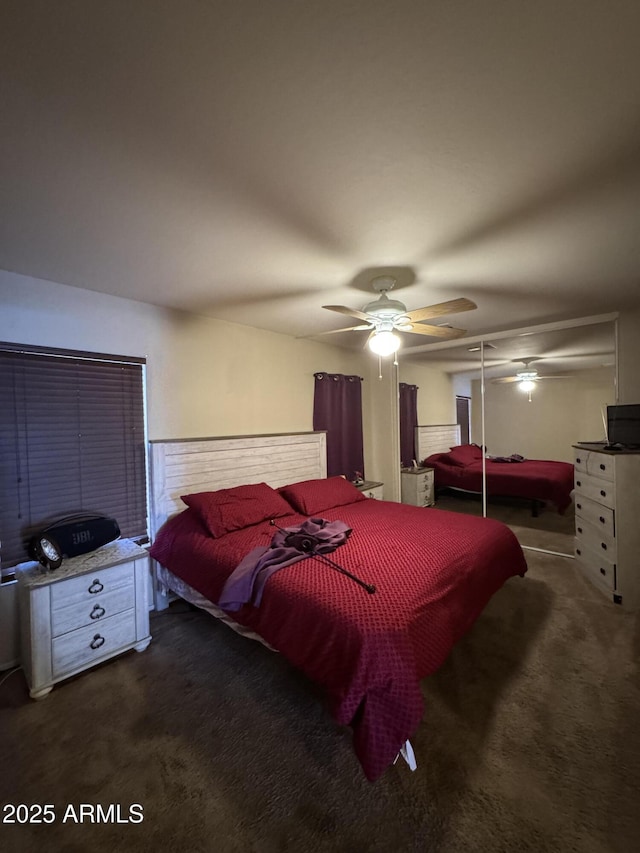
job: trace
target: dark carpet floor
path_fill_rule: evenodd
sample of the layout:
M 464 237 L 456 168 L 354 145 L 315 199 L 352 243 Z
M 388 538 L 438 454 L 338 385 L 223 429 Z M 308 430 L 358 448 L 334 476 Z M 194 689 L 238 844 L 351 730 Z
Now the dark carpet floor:
M 266 853 L 320 851 L 364 853 L 433 852 L 631 853 L 640 847 L 640 635 L 638 618 L 611 604 L 580 577 L 572 560 L 527 551 L 529 574 L 507 582 L 438 673 L 423 682 L 426 715 L 413 741 L 419 767 L 415 774 L 399 762 L 376 784 L 366 782 L 351 748 L 349 732 L 333 724 L 316 689 L 279 656 L 236 634 L 206 615 L 177 602 L 169 611 L 152 617 L 153 642 L 143 654 L 131 652 L 56 687 L 44 701 L 30 701 L 21 671 L 12 675 L 0 687 L 0 803 L 53 804 L 56 820 L 51 824 L 0 825 L 0 849 L 4 851 L 213 851 L 220 853 Z M 120 820 L 128 819 L 131 803 L 143 806 L 142 823 L 79 823 L 66 809 L 82 805 L 120 805 Z

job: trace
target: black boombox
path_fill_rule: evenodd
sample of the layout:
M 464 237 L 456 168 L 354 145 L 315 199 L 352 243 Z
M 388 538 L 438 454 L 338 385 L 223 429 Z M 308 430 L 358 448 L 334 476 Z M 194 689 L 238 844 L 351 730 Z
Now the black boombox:
M 92 513 L 82 513 L 61 518 L 48 525 L 31 538 L 29 545 L 29 555 L 50 570 L 58 568 L 64 557 L 74 557 L 94 550 L 119 538 L 121 532 L 116 519 Z

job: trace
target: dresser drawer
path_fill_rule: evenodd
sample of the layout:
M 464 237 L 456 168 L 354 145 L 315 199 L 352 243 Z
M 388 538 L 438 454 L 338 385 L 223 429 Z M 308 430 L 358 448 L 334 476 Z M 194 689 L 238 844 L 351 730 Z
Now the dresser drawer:
M 134 580 L 134 566 L 132 562 L 128 562 L 108 568 L 98 569 L 94 572 L 71 578 L 51 585 L 51 604 L 52 612 L 74 605 L 80 606 L 89 602 L 93 603 L 98 601 L 106 594 L 127 589 L 133 594 Z
M 84 600 L 79 603 L 74 601 L 64 606 L 60 605 L 53 609 L 51 615 L 51 624 L 52 636 L 56 637 L 78 628 L 103 622 L 110 617 L 135 606 L 135 591 L 133 583 L 108 591 L 104 591 L 92 597 L 92 600 Z
M 615 509 L 615 497 L 614 486 L 611 482 L 576 470 L 574 474 L 575 494 L 574 499 L 579 501 L 581 497 L 585 497 L 612 509 Z
M 57 679 L 67 673 L 90 666 L 113 654 L 123 647 L 134 643 L 136 638 L 136 625 L 135 610 L 131 609 L 107 619 L 99 625 L 92 625 L 75 630 L 52 640 L 52 662 L 53 678 Z
M 616 539 L 591 523 L 577 516 L 575 534 L 576 543 L 580 543 L 585 547 L 590 549 L 606 557 L 608 561 L 616 563 Z
M 592 451 L 583 451 L 579 449 L 574 449 L 574 463 L 575 469 L 581 473 L 587 474 L 612 482 L 614 481 L 614 458 L 606 454 L 599 453 Z
M 574 551 L 577 564 L 588 580 L 605 592 L 612 594 L 616 588 L 616 565 L 601 554 L 587 546 L 576 538 Z
M 609 539 L 613 539 L 615 535 L 615 511 L 579 493 L 575 497 L 575 502 L 576 524 L 581 519 L 594 525 L 604 532 Z

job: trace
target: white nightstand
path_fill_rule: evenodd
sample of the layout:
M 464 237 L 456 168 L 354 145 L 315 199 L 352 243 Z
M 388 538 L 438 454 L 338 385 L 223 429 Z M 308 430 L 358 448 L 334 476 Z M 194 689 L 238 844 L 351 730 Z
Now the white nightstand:
M 435 504 L 434 485 L 434 469 L 427 467 L 413 469 L 409 468 L 401 469 L 401 502 L 416 506 L 432 506 Z
M 55 571 L 47 571 L 35 563 L 18 572 L 21 632 L 22 662 L 31 697 L 38 700 L 47 695 L 56 683 L 132 648 L 142 652 L 150 643 L 148 600 L 149 557 L 145 550 L 129 540 L 118 540 L 87 554 L 67 559 Z
M 383 500 L 383 492 L 384 484 L 380 482 L 370 481 L 365 481 L 357 486 L 355 486 L 369 498 L 380 500 Z

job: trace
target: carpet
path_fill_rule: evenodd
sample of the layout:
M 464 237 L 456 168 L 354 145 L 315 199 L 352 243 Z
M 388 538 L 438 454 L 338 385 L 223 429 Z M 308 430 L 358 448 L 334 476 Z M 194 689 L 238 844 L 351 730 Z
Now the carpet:
M 401 761 L 374 784 L 367 782 L 352 751 L 349 731 L 331 721 L 318 690 L 280 657 L 180 602 L 151 618 L 152 643 L 144 653 L 131 652 L 59 685 L 41 702 L 30 701 L 21 671 L 9 676 L 0 687 L 0 803 L 53 804 L 55 817 L 53 824 L 0 824 L 0 847 L 5 853 L 37 851 L 214 851 L 218 853 L 268 853 L 325 851 L 351 853 L 458 853 L 531 851 L 537 853 L 632 853 L 640 836 L 640 676 L 638 670 L 640 639 L 637 617 L 608 602 L 580 576 L 572 560 L 526 551 L 530 571 L 525 578 L 512 578 L 494 597 L 476 624 L 434 676 L 424 680 L 425 716 L 412 741 L 419 766 L 415 774 Z M 120 807 L 120 822 L 98 823 L 64 816 L 82 804 Z M 142 806 L 142 822 L 129 822 L 131 804 Z

